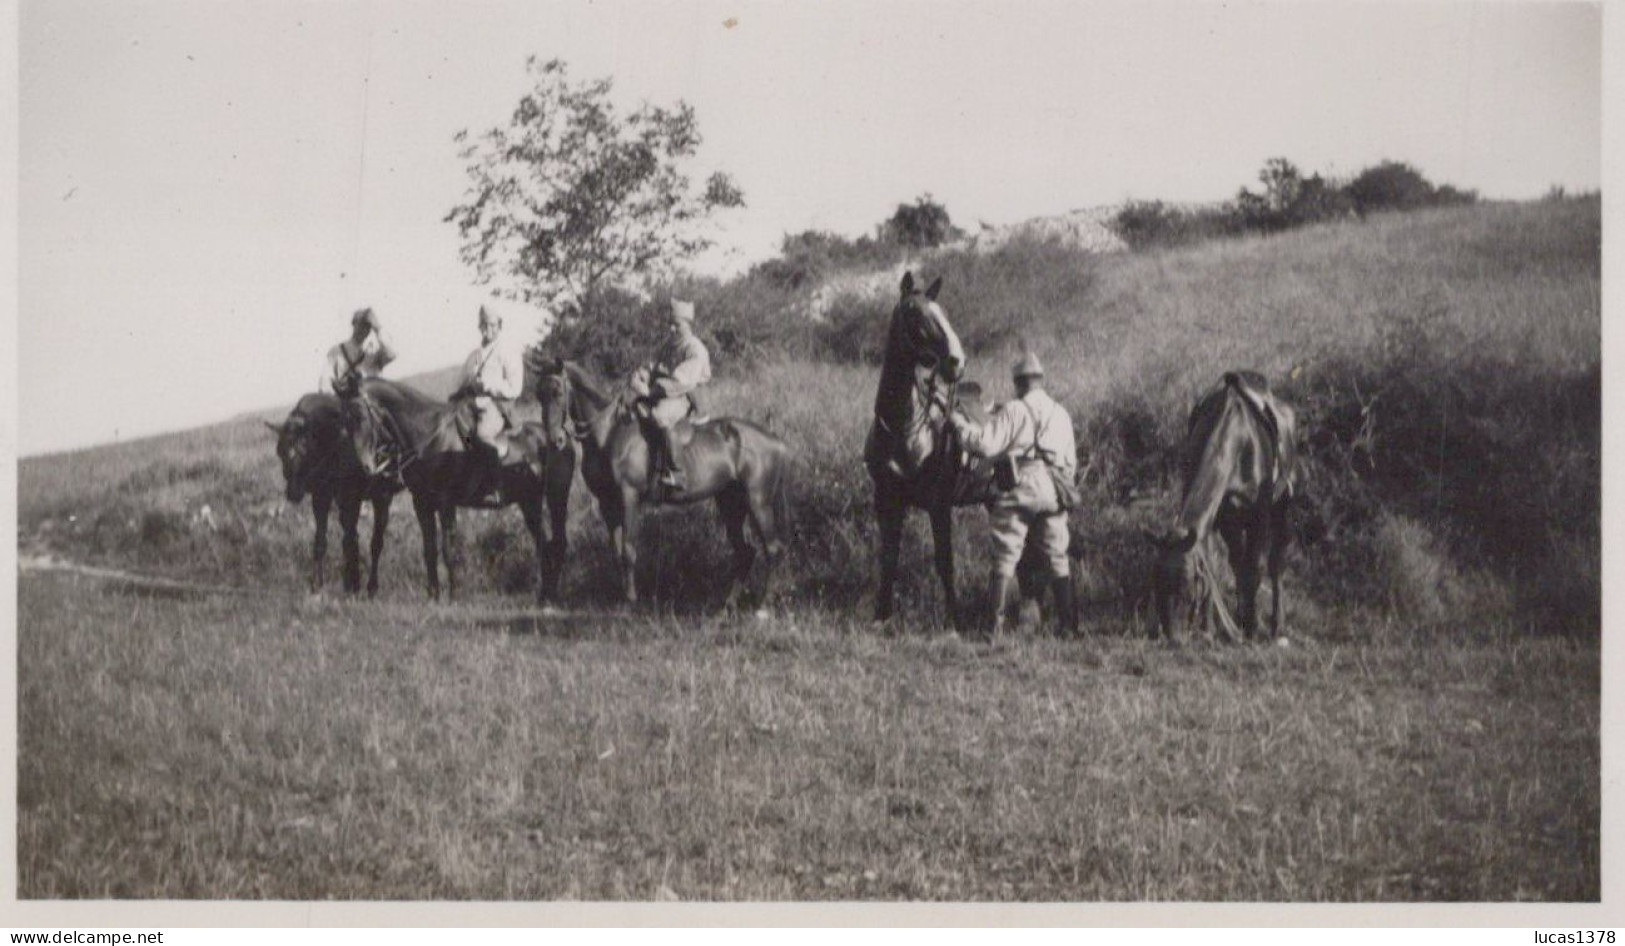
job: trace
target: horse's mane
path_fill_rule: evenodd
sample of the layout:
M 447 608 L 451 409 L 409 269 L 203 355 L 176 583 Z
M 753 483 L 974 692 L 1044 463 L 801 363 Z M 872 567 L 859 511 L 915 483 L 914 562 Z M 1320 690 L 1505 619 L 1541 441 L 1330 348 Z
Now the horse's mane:
M 319 420 L 337 416 L 340 405 L 338 397 L 330 393 L 316 392 L 303 395 L 296 404 L 289 416 L 290 420 L 297 416 L 306 420 Z

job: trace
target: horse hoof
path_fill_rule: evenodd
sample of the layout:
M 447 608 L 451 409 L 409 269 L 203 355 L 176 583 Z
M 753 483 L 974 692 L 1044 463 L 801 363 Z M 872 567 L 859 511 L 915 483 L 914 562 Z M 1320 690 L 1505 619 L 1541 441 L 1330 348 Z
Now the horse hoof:
M 759 608 L 753 613 L 757 622 L 765 622 L 769 620 L 771 616 L 770 611 L 766 608 Z

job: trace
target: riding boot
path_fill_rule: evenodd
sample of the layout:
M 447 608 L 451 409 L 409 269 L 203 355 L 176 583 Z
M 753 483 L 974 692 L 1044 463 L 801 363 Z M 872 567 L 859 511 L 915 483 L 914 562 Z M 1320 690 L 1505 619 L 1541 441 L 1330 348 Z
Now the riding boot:
M 658 445 L 655 451 L 658 455 L 658 483 L 668 492 L 680 492 L 684 487 L 682 475 L 676 464 L 672 442 L 673 432 L 668 428 L 657 426 L 655 440 Z
M 1012 593 L 1016 588 L 1017 583 L 1015 577 L 995 574 L 991 586 L 992 622 L 990 634 L 991 638 L 997 638 L 1005 631 L 1006 617 L 1012 597 Z
M 475 494 L 478 501 L 493 503 L 500 499 L 501 473 L 502 460 L 500 450 L 496 444 L 479 441 L 480 446 L 477 478 L 478 488 Z
M 1078 610 L 1071 575 L 1053 578 L 1052 587 L 1057 615 L 1059 636 L 1066 637 L 1077 637 L 1080 631 Z

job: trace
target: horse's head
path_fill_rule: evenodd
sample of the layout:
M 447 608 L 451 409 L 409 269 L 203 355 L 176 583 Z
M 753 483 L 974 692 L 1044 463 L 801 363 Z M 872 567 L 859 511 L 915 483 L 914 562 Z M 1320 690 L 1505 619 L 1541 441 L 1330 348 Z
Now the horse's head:
M 532 363 L 537 375 L 536 396 L 542 411 L 542 418 L 547 444 L 556 451 L 568 448 L 575 419 L 572 415 L 572 387 L 562 359 L 551 359 Z
M 277 439 L 276 450 L 285 481 L 285 495 L 288 502 L 299 503 L 308 490 L 307 486 L 312 458 L 317 451 L 310 425 L 306 416 L 297 407 L 281 425 L 266 422 L 266 426 L 276 434 Z
M 942 284 L 940 276 L 922 291 L 917 287 L 912 272 L 905 272 L 900 288 L 900 299 L 893 313 L 890 343 L 907 353 L 915 365 L 933 372 L 949 383 L 958 381 L 965 366 L 964 350 L 943 309 L 936 300 Z
M 1227 634 L 1233 636 L 1237 633 L 1233 619 L 1224 603 L 1222 589 L 1216 580 L 1211 535 L 1204 541 L 1199 540 L 1197 531 L 1188 527 L 1175 527 L 1160 533 L 1146 532 L 1146 537 L 1156 548 L 1152 579 L 1153 594 L 1159 628 L 1166 637 L 1177 638 L 1188 628 L 1205 626 L 1209 610 Z

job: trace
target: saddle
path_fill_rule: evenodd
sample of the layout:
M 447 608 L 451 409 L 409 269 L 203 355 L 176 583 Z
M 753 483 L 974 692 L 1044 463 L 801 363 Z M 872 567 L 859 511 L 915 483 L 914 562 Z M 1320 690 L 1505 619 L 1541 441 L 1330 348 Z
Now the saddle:
M 680 457 L 681 451 L 688 446 L 698 427 L 709 424 L 713 418 L 701 413 L 697 398 L 691 393 L 684 396 L 688 404 L 687 413 L 671 429 L 671 446 L 675 457 Z M 636 402 L 632 412 L 638 421 L 640 430 L 647 439 L 656 423 L 652 417 L 647 403 L 640 399 Z
M 504 427 L 499 436 L 509 441 L 510 445 L 501 463 L 505 467 L 522 465 L 527 461 L 515 442 L 525 430 L 522 420 L 530 420 L 529 413 L 537 413 L 535 420 L 540 420 L 539 411 L 526 412 L 521 405 L 497 399 L 492 399 L 504 419 Z M 454 399 L 451 422 L 460 442 L 469 451 L 479 451 L 476 432 L 475 407 L 471 396 Z

